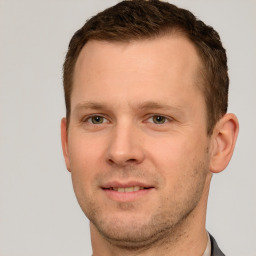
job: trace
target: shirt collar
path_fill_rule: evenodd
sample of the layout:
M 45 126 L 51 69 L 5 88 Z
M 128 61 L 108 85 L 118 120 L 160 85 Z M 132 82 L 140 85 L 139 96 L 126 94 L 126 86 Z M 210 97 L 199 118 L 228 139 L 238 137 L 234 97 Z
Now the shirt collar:
M 202 256 L 211 256 L 211 242 L 210 237 L 208 233 L 207 231 L 208 239 L 207 245 L 205 251 Z

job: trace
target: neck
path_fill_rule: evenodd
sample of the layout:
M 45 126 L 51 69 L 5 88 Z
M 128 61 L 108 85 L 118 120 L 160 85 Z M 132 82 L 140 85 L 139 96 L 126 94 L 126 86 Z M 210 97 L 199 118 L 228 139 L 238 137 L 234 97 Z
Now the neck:
M 175 229 L 170 232 L 170 236 L 168 236 L 147 248 L 140 248 L 133 250 L 126 248 L 121 248 L 114 245 L 109 241 L 104 238 L 98 231 L 94 224 L 90 222 L 91 237 L 93 253 L 93 256 L 119 256 L 117 255 L 130 256 L 134 255 L 141 256 L 147 256 L 164 255 L 169 256 L 173 255 L 186 256 L 202 256 L 205 250 L 207 245 L 208 237 L 205 227 L 206 213 L 207 201 L 209 190 L 211 176 L 208 176 L 205 185 L 204 191 L 202 196 L 197 206 Z

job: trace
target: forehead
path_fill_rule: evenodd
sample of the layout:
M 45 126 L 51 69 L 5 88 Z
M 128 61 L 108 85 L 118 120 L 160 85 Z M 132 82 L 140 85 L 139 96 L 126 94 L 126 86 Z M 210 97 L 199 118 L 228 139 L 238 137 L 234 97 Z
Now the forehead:
M 171 60 L 176 58 L 179 59 L 179 64 L 184 66 L 192 65 L 195 67 L 201 64 L 201 62 L 195 46 L 184 34 L 176 32 L 172 34 L 153 38 L 138 40 L 134 40 L 127 42 L 114 42 L 106 41 L 90 40 L 82 49 L 78 57 L 75 67 L 75 72 L 87 65 L 93 66 L 95 63 L 99 68 L 101 63 L 106 65 L 117 60 L 118 60 L 119 64 L 129 64 L 132 60 L 136 60 L 137 64 L 150 64 L 150 58 L 157 62 L 155 67 L 156 69 L 158 64 L 164 64 L 167 62 L 168 66 L 172 65 Z M 164 68 L 165 64 L 157 67 L 160 68 Z M 123 61 L 121 62 L 119 57 L 121 57 Z M 102 59 L 104 63 L 100 62 Z
M 135 98 L 139 101 L 144 99 L 151 100 L 152 97 L 157 98 L 158 102 L 166 96 L 166 91 L 170 91 L 173 97 L 176 94 L 175 100 L 179 99 L 182 91 L 198 93 L 197 85 L 199 78 L 199 70 L 201 65 L 201 61 L 193 44 L 183 36 L 164 36 L 159 38 L 134 41 L 124 43 L 118 42 L 94 41 L 96 40 L 89 41 L 82 50 L 75 65 L 73 89 L 71 100 L 71 107 L 74 95 L 77 101 L 88 100 L 88 96 L 94 98 L 100 101 L 107 100 L 102 93 L 107 94 L 114 98 L 115 95 L 122 97 L 131 100 Z

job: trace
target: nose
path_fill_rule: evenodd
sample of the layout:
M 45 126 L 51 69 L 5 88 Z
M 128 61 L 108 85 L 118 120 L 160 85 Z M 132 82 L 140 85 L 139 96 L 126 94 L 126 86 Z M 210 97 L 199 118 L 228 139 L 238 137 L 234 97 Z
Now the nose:
M 107 150 L 107 162 L 112 165 L 119 166 L 119 167 L 128 165 L 132 164 L 134 165 L 139 164 L 143 161 L 145 157 L 144 153 L 141 133 L 137 129 L 130 125 L 117 125 L 112 131 L 112 133 L 109 139 L 109 144 Z

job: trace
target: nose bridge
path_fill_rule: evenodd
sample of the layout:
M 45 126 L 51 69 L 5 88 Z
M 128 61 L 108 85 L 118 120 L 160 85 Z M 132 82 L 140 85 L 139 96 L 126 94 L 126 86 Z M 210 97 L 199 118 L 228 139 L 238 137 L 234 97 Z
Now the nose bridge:
M 131 163 L 139 163 L 143 161 L 144 155 L 143 148 L 141 144 L 141 135 L 138 128 L 134 125 L 132 121 L 124 120 L 117 123 L 113 128 L 112 133 L 110 137 L 108 148 L 107 157 L 107 161 L 112 164 L 121 165 L 125 165 Z

